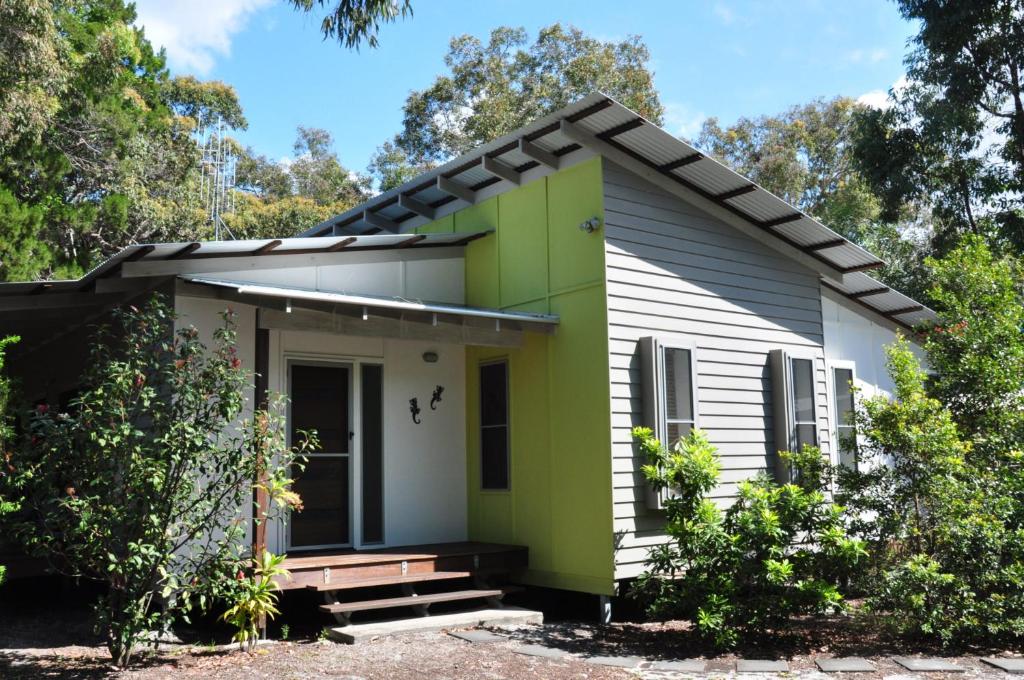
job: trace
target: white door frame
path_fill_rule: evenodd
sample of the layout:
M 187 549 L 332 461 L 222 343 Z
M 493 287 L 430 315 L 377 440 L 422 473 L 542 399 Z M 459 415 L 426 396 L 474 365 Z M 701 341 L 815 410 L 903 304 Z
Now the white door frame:
M 352 358 L 285 352 L 281 366 L 282 376 L 281 383 L 288 398 L 286 410 L 286 429 L 287 445 L 291 447 L 291 367 L 295 365 L 335 367 L 344 367 L 348 369 L 348 390 L 349 430 L 353 433 L 349 440 L 349 454 L 311 454 L 343 457 L 347 457 L 349 469 L 348 512 L 348 543 L 310 546 L 293 546 L 291 542 L 291 525 L 286 514 L 283 538 L 286 550 L 319 550 L 353 548 L 361 546 L 362 508 L 361 488 L 362 444 L 359 424 L 362 412 L 359 375 L 361 371 L 360 361 Z

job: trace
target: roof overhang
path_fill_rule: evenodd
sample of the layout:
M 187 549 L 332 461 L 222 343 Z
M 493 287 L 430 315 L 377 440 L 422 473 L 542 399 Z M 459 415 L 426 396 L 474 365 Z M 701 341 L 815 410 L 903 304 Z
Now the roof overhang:
M 587 148 L 633 171 L 658 186 L 689 201 L 747 235 L 818 272 L 825 285 L 904 327 L 935 318 L 933 311 L 863 273 L 884 265 L 884 261 L 790 204 L 602 93 L 596 93 L 425 173 L 302 233 L 309 237 L 382 232 L 404 233 L 452 210 L 472 205 L 486 188 L 498 185 L 515 189 L 524 174 L 538 168 L 558 171 L 569 154 Z M 866 296 L 867 285 L 876 292 Z

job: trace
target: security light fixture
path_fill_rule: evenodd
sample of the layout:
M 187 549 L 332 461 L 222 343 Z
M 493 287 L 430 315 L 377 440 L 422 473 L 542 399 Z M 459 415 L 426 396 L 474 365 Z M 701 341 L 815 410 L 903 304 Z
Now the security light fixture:
M 424 362 L 429 363 L 436 363 L 439 357 L 438 353 L 434 351 L 427 351 L 422 354 L 422 358 Z

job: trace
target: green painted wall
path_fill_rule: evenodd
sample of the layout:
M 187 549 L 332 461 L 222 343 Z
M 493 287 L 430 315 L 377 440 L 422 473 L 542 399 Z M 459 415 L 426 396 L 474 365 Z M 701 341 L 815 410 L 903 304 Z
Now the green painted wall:
M 512 349 L 470 347 L 467 352 L 467 413 L 468 531 L 470 539 L 528 545 L 531 563 L 525 579 L 532 584 L 611 595 L 614 587 L 613 525 L 609 364 L 603 234 L 581 232 L 578 224 L 595 216 L 603 217 L 602 159 L 595 158 L 462 210 L 423 227 L 417 232 L 460 232 L 494 229 L 495 233 L 469 243 L 466 254 L 466 298 L 469 305 L 555 313 L 561 316 L 555 335 L 526 334 L 523 346 Z M 511 488 L 508 492 L 480 490 L 478 363 L 498 357 L 508 358 L 510 371 Z

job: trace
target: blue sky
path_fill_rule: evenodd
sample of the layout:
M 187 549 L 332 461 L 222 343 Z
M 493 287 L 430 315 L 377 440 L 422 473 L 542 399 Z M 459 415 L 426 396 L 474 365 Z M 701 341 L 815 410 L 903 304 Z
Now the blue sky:
M 467 33 L 483 38 L 498 25 L 525 26 L 531 33 L 556 21 L 576 25 L 592 36 L 610 40 L 638 33 L 649 45 L 657 89 L 666 108 L 666 127 L 675 134 L 693 135 L 705 117 L 715 116 L 728 123 L 741 116 L 769 114 L 816 97 L 849 96 L 876 102 L 904 73 L 902 61 L 913 26 L 903 21 L 892 2 L 885 0 L 672 1 L 464 0 L 413 0 L 414 17 L 383 28 L 378 50 L 349 51 L 320 37 L 318 15 L 301 15 L 281 0 L 138 0 L 139 21 L 156 44 L 166 46 L 172 72 L 222 80 L 236 87 L 250 124 L 237 138 L 275 159 L 290 157 L 297 124 L 331 130 L 341 161 L 352 170 L 363 171 L 374 149 L 400 129 L 402 103 L 410 90 L 426 88 L 444 68 L 443 60 L 450 36 Z

